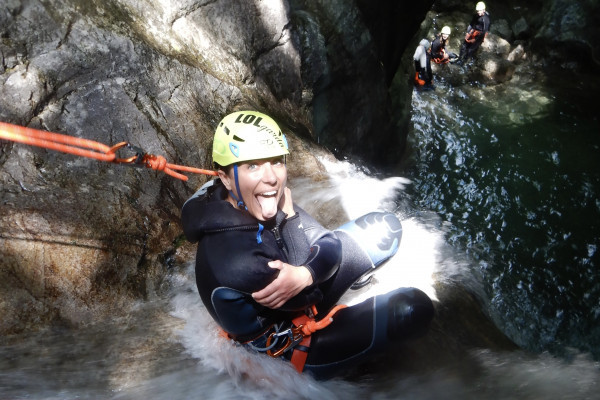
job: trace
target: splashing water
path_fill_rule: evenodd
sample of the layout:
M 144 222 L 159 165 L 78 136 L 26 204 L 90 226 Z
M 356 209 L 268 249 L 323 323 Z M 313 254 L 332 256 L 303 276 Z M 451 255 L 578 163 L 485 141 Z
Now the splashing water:
M 347 161 L 332 162 L 323 158 L 322 162 L 329 174 L 329 180 L 316 185 L 306 179 L 296 185 L 293 195 L 297 204 L 311 213 L 323 214 L 322 210 L 315 209 L 319 206 L 332 208 L 331 202 L 338 202 L 346 217 L 345 221 L 337 221 L 338 226 L 345 222 L 359 217 L 373 211 L 394 211 L 397 207 L 396 200 L 399 194 L 411 181 L 401 177 L 391 177 L 380 179 L 369 176 Z M 442 243 L 442 236 L 426 228 L 414 219 L 402 220 L 403 234 L 398 253 L 377 270 L 374 281 L 363 290 L 349 292 L 341 301 L 346 304 L 352 305 L 378 294 L 386 293 L 399 287 L 416 287 L 422 290 L 433 299 L 437 299 L 433 285 L 433 275 L 438 264 L 438 248 Z M 329 228 L 335 228 L 329 220 Z
M 251 353 L 218 336 L 218 328 L 204 308 L 195 290 L 194 280 L 191 276 L 187 281 L 188 290 L 181 290 L 173 299 L 173 315 L 186 321 L 185 327 L 179 333 L 182 343 L 188 352 L 219 373 L 225 373 L 243 389 L 244 395 L 253 398 L 264 398 L 267 394 L 279 398 L 337 398 L 344 397 L 353 398 L 365 389 L 340 379 L 327 382 L 317 382 L 305 374 L 300 375 L 286 362 Z M 316 185 L 307 180 L 296 180 L 293 190 L 294 201 L 308 211 L 320 207 L 335 207 L 332 203 L 339 202 L 345 214 L 351 219 L 375 210 L 389 210 L 395 206 L 394 199 L 397 194 L 409 181 L 402 178 L 389 178 L 381 180 L 368 177 L 351 164 L 346 162 L 334 163 L 322 160 L 330 174 L 330 180 Z M 378 294 L 384 293 L 402 286 L 418 287 L 435 300 L 432 277 L 436 263 L 436 245 L 440 243 L 440 237 L 427 231 L 414 220 L 403 222 L 403 237 L 397 254 L 382 267 L 377 270 L 372 283 L 357 291 L 349 292 L 341 302 L 352 305 Z
M 360 399 L 364 398 L 391 399 L 475 398 L 480 399 L 519 398 L 561 398 L 584 399 L 598 388 L 598 365 L 584 356 L 577 356 L 568 363 L 545 354 L 538 356 L 525 354 L 519 351 L 507 353 L 483 349 L 463 349 L 466 356 L 450 361 L 437 357 L 433 348 L 425 361 L 426 369 L 415 367 L 414 373 L 397 372 L 392 365 L 383 375 L 369 375 L 357 381 L 335 380 L 323 382 L 313 380 L 310 376 L 297 374 L 287 363 L 251 353 L 224 340 L 216 335 L 216 326 L 202 306 L 191 276 L 185 280 L 188 290 L 178 290 L 172 301 L 174 315 L 185 320 L 185 326 L 179 333 L 180 340 L 188 352 L 206 368 L 214 371 L 213 379 L 219 378 L 230 384 L 220 398 L 227 398 L 234 393 L 236 398 L 287 398 Z M 429 215 L 424 218 L 417 216 L 402 220 L 403 236 L 398 253 L 376 272 L 374 282 L 361 290 L 350 292 L 342 298 L 342 303 L 355 304 L 371 296 L 403 286 L 418 287 L 436 300 L 435 284 L 466 276 L 472 267 L 460 256 L 449 251 L 443 240 L 443 232 L 431 225 Z M 315 184 L 306 180 L 295 180 L 293 189 L 294 199 L 302 207 L 318 214 L 323 212 L 322 207 L 333 209 L 340 206 L 347 217 L 356 217 L 374 209 L 387 210 L 396 206 L 392 199 L 411 182 L 401 178 L 376 179 L 367 176 L 350 163 L 342 162 L 327 165 L 330 181 Z M 336 205 L 342 195 L 347 197 L 342 206 Z M 340 224 L 339 217 L 329 219 L 331 224 Z M 373 193 L 377 193 L 378 204 L 374 200 Z M 479 290 L 470 282 L 474 291 Z

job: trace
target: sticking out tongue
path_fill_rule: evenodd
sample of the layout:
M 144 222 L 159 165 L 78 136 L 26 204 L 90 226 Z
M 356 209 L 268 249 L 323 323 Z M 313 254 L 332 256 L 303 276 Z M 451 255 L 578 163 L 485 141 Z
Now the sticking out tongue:
M 276 194 L 266 196 L 260 195 L 256 196 L 257 199 L 261 207 L 262 215 L 265 220 L 272 218 L 276 215 L 277 211 L 278 203 Z

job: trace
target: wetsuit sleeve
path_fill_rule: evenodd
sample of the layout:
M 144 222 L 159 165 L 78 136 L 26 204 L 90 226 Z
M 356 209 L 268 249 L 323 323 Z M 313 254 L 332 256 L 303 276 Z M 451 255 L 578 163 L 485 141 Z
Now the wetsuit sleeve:
M 251 293 L 262 289 L 277 276 L 278 271 L 267 266 L 268 261 L 280 257 L 273 246 L 257 246 L 255 236 L 252 232 L 234 231 L 226 231 L 221 233 L 205 235 L 199 242 L 196 260 L 196 282 L 200 296 L 208 311 L 224 330 L 237 340 L 244 341 L 253 339 L 271 324 L 284 318 L 287 314 L 261 306 L 252 298 Z M 301 311 L 312 298 L 298 299 L 297 309 Z M 313 301 L 318 301 L 321 295 Z
M 434 55 L 438 53 L 440 41 L 439 41 L 437 37 L 432 43 L 431 46 L 431 54 Z
M 196 212 L 197 208 L 202 206 L 201 203 L 201 199 L 198 197 L 192 197 L 185 203 L 182 209 L 181 214 L 181 220 L 184 234 L 189 242 L 193 243 L 197 242 L 200 238 L 200 231 L 195 227 L 199 226 L 197 219 L 198 212 Z
M 491 25 L 489 16 L 486 13 L 483 18 L 483 31 L 486 35 L 489 32 L 490 28 Z
M 326 229 L 322 226 L 307 213 L 299 207 L 295 208 L 302 222 L 302 226 L 310 247 L 308 256 L 300 265 L 307 267 L 313 278 L 313 284 L 319 284 L 329 279 L 337 270 L 341 261 L 342 249 L 341 242 L 334 233 Z
M 268 262 L 281 258 L 276 246 L 267 244 L 257 245 L 254 233 L 226 232 L 217 235 L 207 234 L 200 242 L 196 259 L 203 265 L 204 273 L 199 271 L 204 280 L 209 276 L 216 280 L 212 286 L 219 286 L 228 287 L 249 294 L 262 289 L 276 278 L 278 271 L 268 266 Z M 206 282 L 197 282 L 202 286 Z
M 203 224 L 202 221 L 204 213 L 201 211 L 207 207 L 206 198 L 212 195 L 216 195 L 224 198 L 223 188 L 220 184 L 220 180 L 216 179 L 207 182 L 188 199 L 183 205 L 181 213 L 181 220 L 184 234 L 191 243 L 197 242 L 201 237 L 201 232 L 200 228 Z M 221 193 L 219 193 L 219 189 L 221 189 Z

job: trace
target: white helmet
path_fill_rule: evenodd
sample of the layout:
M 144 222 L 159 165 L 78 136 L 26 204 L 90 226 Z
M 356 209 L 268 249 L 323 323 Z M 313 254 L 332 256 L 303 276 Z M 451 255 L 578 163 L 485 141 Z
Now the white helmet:
M 444 26 L 441 31 L 441 34 L 450 35 L 451 31 L 450 27 L 448 26 Z
M 476 11 L 484 11 L 486 8 L 486 6 L 484 2 L 481 1 L 476 4 Z

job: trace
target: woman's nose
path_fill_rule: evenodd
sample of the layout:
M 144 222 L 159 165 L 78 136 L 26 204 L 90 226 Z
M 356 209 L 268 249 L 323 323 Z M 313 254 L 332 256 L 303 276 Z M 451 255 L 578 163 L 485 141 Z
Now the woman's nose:
M 273 165 L 269 162 L 267 162 L 263 164 L 263 170 L 262 179 L 264 182 L 273 184 L 277 182 L 277 177 L 273 168 Z

